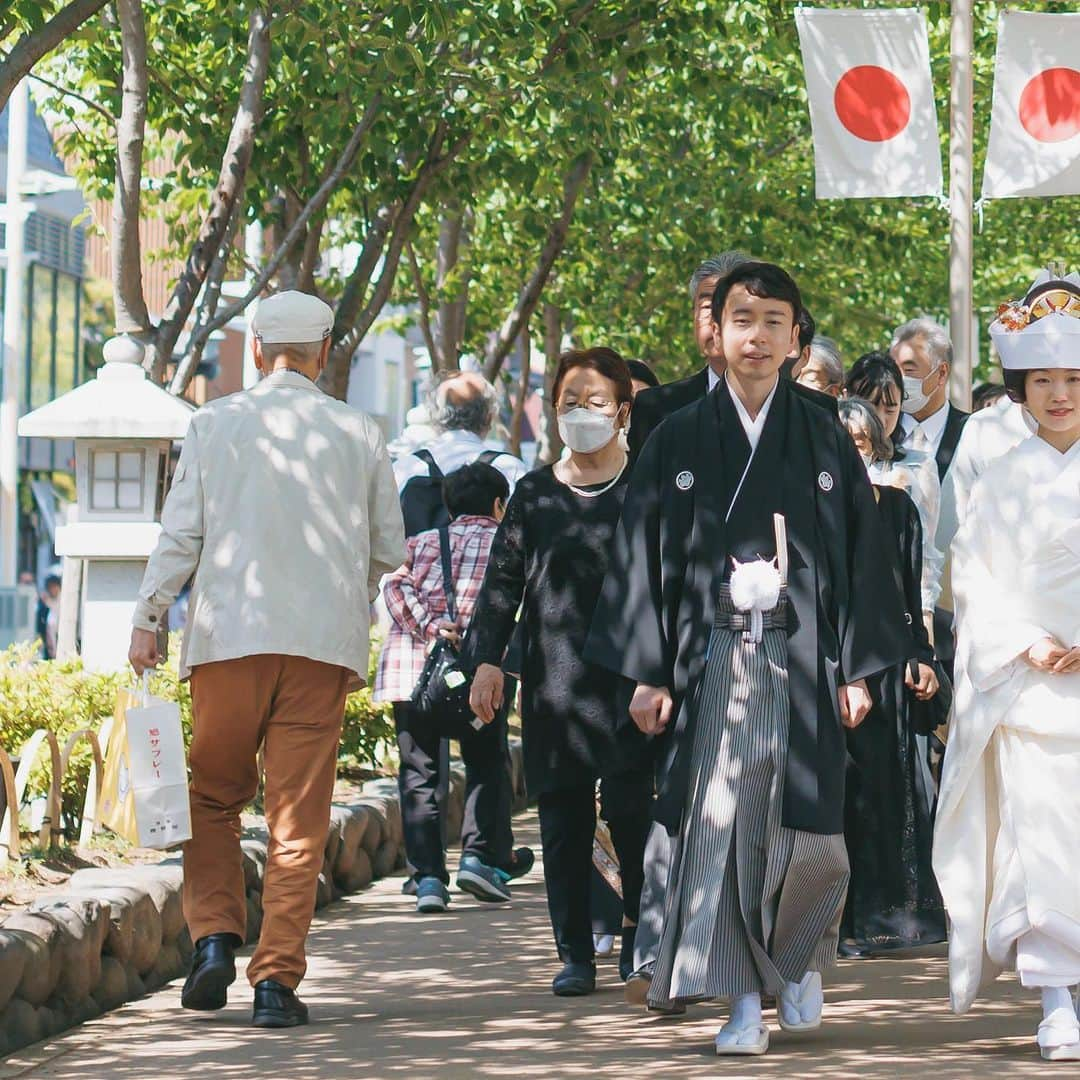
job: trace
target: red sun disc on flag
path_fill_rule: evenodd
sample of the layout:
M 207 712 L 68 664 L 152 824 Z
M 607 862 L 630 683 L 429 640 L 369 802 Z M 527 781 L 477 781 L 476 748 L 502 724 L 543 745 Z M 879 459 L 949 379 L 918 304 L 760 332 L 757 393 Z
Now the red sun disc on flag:
M 1045 70 L 1031 79 L 1022 92 L 1019 104 L 1019 116 L 1024 129 L 1037 141 L 1045 143 L 1061 142 L 1080 134 L 1080 71 L 1063 66 Z
M 895 74 L 877 65 L 863 65 L 851 68 L 839 79 L 834 96 L 834 109 L 845 128 L 856 137 L 868 142 L 884 142 L 900 134 L 908 125 L 911 114 L 911 101 L 909 93 L 903 82 Z

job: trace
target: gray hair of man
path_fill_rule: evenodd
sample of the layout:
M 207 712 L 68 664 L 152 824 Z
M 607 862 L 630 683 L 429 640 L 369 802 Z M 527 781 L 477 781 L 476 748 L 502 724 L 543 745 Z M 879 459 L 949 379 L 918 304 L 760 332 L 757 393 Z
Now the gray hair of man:
M 814 335 L 811 345 L 811 358 L 817 361 L 821 366 L 828 379 L 829 385 L 842 386 L 844 381 L 844 370 L 840 350 L 836 341 L 824 335 Z
M 435 384 L 431 397 L 430 411 L 434 425 L 442 431 L 459 430 L 469 431 L 483 438 L 489 433 L 498 413 L 498 395 L 493 385 L 478 372 L 447 371 L 441 374 Z M 459 384 L 458 393 L 450 384 L 455 382 Z
M 695 300 L 701 284 L 704 280 L 713 277 L 724 277 L 738 266 L 751 260 L 750 256 L 737 250 L 730 250 L 706 259 L 700 263 L 691 276 L 689 283 L 689 292 L 691 301 Z
M 894 447 L 892 441 L 886 436 L 884 427 L 873 405 L 863 398 L 854 396 L 842 398 L 838 401 L 838 411 L 839 419 L 850 432 L 853 426 L 866 432 L 871 444 L 872 462 L 890 461 L 894 455 Z
M 898 328 L 894 333 L 890 347 L 891 350 L 904 343 L 916 338 L 924 338 L 930 359 L 934 367 L 944 364 L 951 366 L 953 361 L 953 349 L 950 337 L 945 328 L 933 319 L 926 317 L 920 317 L 908 321 Z

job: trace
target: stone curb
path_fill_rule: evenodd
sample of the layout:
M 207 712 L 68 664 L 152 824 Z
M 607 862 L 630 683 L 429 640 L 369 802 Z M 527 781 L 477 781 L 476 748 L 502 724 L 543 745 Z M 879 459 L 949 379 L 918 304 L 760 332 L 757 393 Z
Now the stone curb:
M 78 870 L 58 893 L 42 896 L 0 924 L 0 1058 L 34 1042 L 50 1037 L 160 987 L 184 973 L 193 949 L 181 906 L 182 860 L 178 857 L 157 864 Z M 316 910 L 404 867 L 405 856 L 396 780 L 382 779 L 365 783 L 356 802 L 332 807 L 323 867 L 317 886 Z M 249 836 L 242 841 L 249 943 L 257 941 L 262 917 L 261 895 L 267 848 L 265 837 Z M 459 839 L 464 807 L 464 768 L 454 763 L 448 805 L 448 835 L 451 845 Z M 526 806 L 521 743 L 510 741 L 515 813 Z

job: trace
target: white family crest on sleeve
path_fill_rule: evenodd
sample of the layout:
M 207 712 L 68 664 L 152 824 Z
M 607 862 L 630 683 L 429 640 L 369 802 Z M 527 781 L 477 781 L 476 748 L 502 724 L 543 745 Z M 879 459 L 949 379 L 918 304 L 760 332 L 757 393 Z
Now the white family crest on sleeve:
M 820 489 L 826 493 L 832 490 L 834 486 L 834 480 L 831 474 L 827 471 L 822 471 L 817 478 L 817 482 Z
M 688 470 L 683 470 L 677 474 L 675 479 L 676 487 L 681 491 L 688 491 L 694 486 L 695 480 L 694 474 Z

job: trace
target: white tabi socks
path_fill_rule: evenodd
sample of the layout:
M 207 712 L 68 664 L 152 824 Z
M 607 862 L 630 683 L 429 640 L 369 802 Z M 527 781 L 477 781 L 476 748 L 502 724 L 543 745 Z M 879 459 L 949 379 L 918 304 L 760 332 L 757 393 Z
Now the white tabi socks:
M 717 1055 L 759 1055 L 767 1052 L 769 1041 L 768 1029 L 762 1023 L 761 995 L 757 993 L 749 993 L 733 998 L 729 1020 L 715 1036 L 715 1047 Z
M 1047 1060 L 1080 1060 L 1080 1025 L 1078 1021 L 1071 988 L 1065 987 L 1043 987 L 1042 992 L 1043 1019 L 1038 1028 L 1037 1039 L 1042 1057 Z
M 778 1021 L 782 1029 L 789 1031 L 814 1030 L 820 1026 L 824 999 L 820 972 L 812 971 L 806 973 L 800 982 L 788 982 L 777 997 L 777 1011 Z

